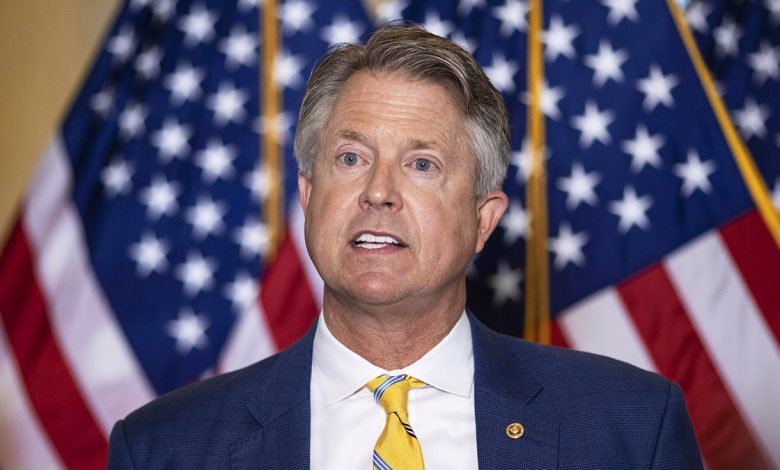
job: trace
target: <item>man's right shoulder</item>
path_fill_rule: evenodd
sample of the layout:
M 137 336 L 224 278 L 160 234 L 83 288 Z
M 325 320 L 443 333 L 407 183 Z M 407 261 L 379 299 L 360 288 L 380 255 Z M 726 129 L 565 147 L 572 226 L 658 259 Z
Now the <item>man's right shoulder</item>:
M 310 362 L 293 354 L 288 350 L 236 371 L 220 375 L 176 389 L 139 408 L 117 423 L 112 431 L 109 446 L 109 468 L 184 468 L 230 468 L 233 452 L 241 443 L 261 435 L 265 423 L 294 406 L 308 400 L 308 386 L 310 378 Z
M 191 420 L 193 415 L 198 416 L 208 415 L 212 409 L 218 408 L 224 411 L 233 408 L 245 407 L 248 400 L 267 387 L 267 382 L 274 365 L 278 360 L 280 354 L 276 354 L 238 370 L 214 376 L 204 380 L 183 386 L 160 396 L 129 414 L 124 420 L 126 426 L 137 425 L 152 428 L 171 426 L 182 419 Z

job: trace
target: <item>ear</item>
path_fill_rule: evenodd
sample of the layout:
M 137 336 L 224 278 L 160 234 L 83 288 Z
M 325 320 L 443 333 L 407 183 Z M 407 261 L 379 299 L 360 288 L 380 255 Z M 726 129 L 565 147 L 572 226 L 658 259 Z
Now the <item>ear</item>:
M 299 199 L 304 215 L 306 214 L 308 204 L 312 185 L 311 181 L 304 176 L 303 173 L 299 172 L 298 177 L 298 189 Z
M 504 192 L 500 191 L 495 191 L 482 196 L 477 203 L 477 211 L 478 225 L 477 240 L 475 248 L 475 253 L 479 253 L 484 247 L 487 240 L 493 232 L 500 219 L 508 207 L 508 198 Z

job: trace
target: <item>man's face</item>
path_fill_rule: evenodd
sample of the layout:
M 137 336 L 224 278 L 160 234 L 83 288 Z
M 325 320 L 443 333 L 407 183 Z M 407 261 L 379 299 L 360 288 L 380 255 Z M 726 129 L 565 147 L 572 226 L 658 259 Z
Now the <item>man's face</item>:
M 480 250 L 506 207 L 506 195 L 496 192 L 477 200 L 474 195 L 475 162 L 461 112 L 445 87 L 408 79 L 401 75 L 360 72 L 349 79 L 337 99 L 330 118 L 322 132 L 311 181 L 299 175 L 301 203 L 306 217 L 305 232 L 308 251 L 325 283 L 326 295 L 335 295 L 341 303 L 355 306 L 432 305 L 448 296 L 465 296 L 465 271 L 471 256 Z

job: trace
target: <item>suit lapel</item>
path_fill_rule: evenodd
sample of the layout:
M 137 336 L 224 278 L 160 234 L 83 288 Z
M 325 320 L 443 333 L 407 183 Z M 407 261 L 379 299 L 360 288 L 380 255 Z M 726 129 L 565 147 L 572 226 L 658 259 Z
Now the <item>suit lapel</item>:
M 508 338 L 492 332 L 469 315 L 471 321 L 475 367 L 475 408 L 479 467 L 495 469 L 508 468 L 555 468 L 557 464 L 558 426 L 547 417 L 538 415 L 530 402 L 544 390 L 531 372 L 524 367 L 523 360 L 508 343 Z M 512 438 L 508 434 L 518 435 L 507 431 L 507 427 L 514 423 L 519 423 L 523 429 L 522 437 Z
M 304 337 L 292 346 L 278 355 L 266 379 L 258 385 L 258 391 L 248 403 L 249 411 L 261 428 L 254 434 L 233 446 L 231 460 L 233 469 L 308 469 L 310 464 L 310 387 L 313 338 L 317 322 Z

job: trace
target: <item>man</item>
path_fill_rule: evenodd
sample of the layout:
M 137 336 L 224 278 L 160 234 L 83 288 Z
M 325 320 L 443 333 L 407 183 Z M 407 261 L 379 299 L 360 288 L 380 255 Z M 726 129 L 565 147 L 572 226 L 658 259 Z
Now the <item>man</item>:
M 312 73 L 302 106 L 295 144 L 300 171 L 299 188 L 308 251 L 325 284 L 322 315 L 308 335 L 285 351 L 245 369 L 175 391 L 138 410 L 116 425 L 111 437 L 109 468 L 314 468 L 319 469 L 458 468 L 701 468 L 699 455 L 679 388 L 658 376 L 606 358 L 536 345 L 490 332 L 466 312 L 465 273 L 471 256 L 481 250 L 508 205 L 501 188 L 508 162 L 508 123 L 501 97 L 468 53 L 453 43 L 415 27 L 391 26 L 378 30 L 365 46 L 343 46 L 328 54 Z

